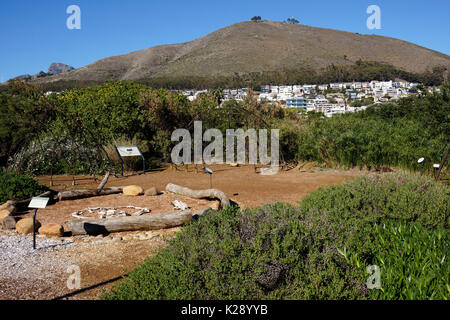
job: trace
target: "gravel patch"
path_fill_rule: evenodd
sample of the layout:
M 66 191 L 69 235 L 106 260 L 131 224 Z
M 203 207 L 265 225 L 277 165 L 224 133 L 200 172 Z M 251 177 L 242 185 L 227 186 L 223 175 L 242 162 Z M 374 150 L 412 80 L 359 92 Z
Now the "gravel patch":
M 62 249 L 70 248 L 75 245 L 73 240 L 61 239 L 36 239 L 36 251 L 32 246 L 32 235 L 23 236 L 12 234 L 0 234 L 0 299 L 8 299 L 21 298 L 25 294 L 29 297 L 33 297 L 33 292 L 29 292 L 29 281 L 38 284 L 37 288 L 42 288 L 51 287 L 56 279 L 60 279 L 72 262 L 66 261 L 54 253 Z M 64 276 L 67 278 L 68 274 Z

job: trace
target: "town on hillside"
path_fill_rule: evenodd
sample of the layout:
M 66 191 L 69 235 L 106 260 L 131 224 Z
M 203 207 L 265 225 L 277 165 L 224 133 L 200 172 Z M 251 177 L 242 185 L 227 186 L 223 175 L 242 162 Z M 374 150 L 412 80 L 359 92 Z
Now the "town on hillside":
M 338 114 L 355 112 L 366 109 L 369 105 L 392 101 L 412 95 L 416 95 L 422 90 L 435 91 L 439 92 L 440 88 L 432 87 L 425 88 L 421 84 L 404 81 L 378 81 L 374 80 L 369 82 L 351 82 L 333 83 L 317 85 L 265 85 L 254 88 L 254 92 L 260 102 L 266 102 L 282 106 L 282 107 L 298 109 L 299 113 L 315 112 L 322 113 L 328 117 Z M 223 89 L 223 101 L 232 100 L 243 101 L 248 93 L 248 88 L 239 88 L 235 89 Z M 208 92 L 210 90 L 191 90 L 181 92 L 191 101 L 195 100 L 199 94 Z

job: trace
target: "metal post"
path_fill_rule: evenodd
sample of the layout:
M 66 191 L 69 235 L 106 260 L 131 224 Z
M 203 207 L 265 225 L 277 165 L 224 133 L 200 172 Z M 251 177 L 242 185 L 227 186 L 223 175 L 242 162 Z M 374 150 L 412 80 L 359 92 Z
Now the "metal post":
M 36 208 L 33 215 L 33 249 L 36 249 L 36 216 L 38 209 Z
M 122 157 L 116 145 L 114 146 L 121 162 L 121 174 L 123 178 L 124 175 L 124 162 Z
M 450 143 L 448 143 L 448 144 L 445 151 L 442 159 L 438 170 L 435 174 L 435 179 L 438 180 L 439 180 L 440 175 L 443 168 L 447 160 L 448 154 L 449 156 L 450 147 Z

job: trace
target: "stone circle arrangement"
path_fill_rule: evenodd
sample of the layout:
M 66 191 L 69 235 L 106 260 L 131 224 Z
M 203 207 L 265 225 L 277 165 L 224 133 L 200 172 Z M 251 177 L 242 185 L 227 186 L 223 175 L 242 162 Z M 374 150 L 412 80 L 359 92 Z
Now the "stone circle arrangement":
M 74 212 L 71 214 L 74 218 L 81 219 L 93 219 L 92 215 L 97 215 L 99 219 L 105 219 L 121 217 L 132 216 L 140 216 L 151 211 L 150 209 L 133 206 L 128 206 L 113 207 L 109 207 L 101 208 L 103 207 L 93 208 L 88 208 L 78 211 Z M 89 217 L 84 216 L 85 214 L 89 214 Z

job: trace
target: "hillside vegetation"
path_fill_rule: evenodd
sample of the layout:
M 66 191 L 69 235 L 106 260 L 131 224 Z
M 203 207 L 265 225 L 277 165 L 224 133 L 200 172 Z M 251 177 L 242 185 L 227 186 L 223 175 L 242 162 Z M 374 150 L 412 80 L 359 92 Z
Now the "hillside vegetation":
M 131 82 L 113 82 L 89 88 L 64 91 L 60 96 L 52 95 L 46 96 L 34 86 L 21 82 L 11 82 L 8 93 L 0 95 L 0 112 L 5 116 L 0 118 L 0 164 L 18 172 L 32 174 L 67 173 L 74 174 L 103 172 L 105 168 L 116 169 L 120 163 L 114 159 L 114 142 L 138 144 L 149 160 L 147 167 L 170 161 L 170 154 L 175 143 L 170 141 L 171 133 L 178 128 L 185 128 L 193 132 L 193 122 L 200 119 L 203 123 L 203 129 L 216 128 L 224 132 L 228 129 L 280 129 L 281 161 L 312 161 L 329 166 L 362 167 L 378 169 L 383 166 L 391 166 L 414 170 L 432 171 L 432 163 L 440 163 L 450 135 L 450 115 L 449 85 L 442 86 L 441 91 L 403 99 L 396 102 L 372 106 L 363 112 L 342 115 L 324 119 L 319 115 L 312 113 L 305 118 L 295 111 L 259 102 L 251 91 L 244 102 L 226 101 L 218 108 L 222 98 L 221 89 L 202 95 L 192 103 L 183 96 L 166 90 L 157 90 Z M 426 157 L 426 165 L 419 167 L 416 160 L 422 157 Z M 448 162 L 443 166 L 448 169 Z
M 56 82 L 68 84 L 72 81 L 104 82 L 114 80 L 137 80 L 144 81 L 153 86 L 159 85 L 178 87 L 201 86 L 205 84 L 221 86 L 225 83 L 231 85 L 254 82 L 276 82 L 284 77 L 289 81 L 317 83 L 331 77 L 329 67 L 338 67 L 341 74 L 334 78 L 336 82 L 340 77 L 347 81 L 362 80 L 364 73 L 345 76 L 345 71 L 360 61 L 369 62 L 387 66 L 398 75 L 417 75 L 448 69 L 450 65 L 450 56 L 404 41 L 381 36 L 356 34 L 342 31 L 271 21 L 260 22 L 241 22 L 216 31 L 198 39 L 184 43 L 158 46 L 118 56 L 103 59 L 73 71 L 39 80 L 45 82 Z M 439 72 L 441 82 L 443 73 Z

